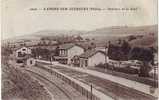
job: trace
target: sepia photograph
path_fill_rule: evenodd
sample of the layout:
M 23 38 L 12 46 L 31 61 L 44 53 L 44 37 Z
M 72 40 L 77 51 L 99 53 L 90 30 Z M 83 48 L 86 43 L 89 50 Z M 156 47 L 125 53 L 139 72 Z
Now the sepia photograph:
M 158 84 L 158 39 L 157 4 L 158 0 L 40 0 L 2 0 L 1 9 L 2 7 L 1 50 L 1 100 L 158 100 L 159 93 Z

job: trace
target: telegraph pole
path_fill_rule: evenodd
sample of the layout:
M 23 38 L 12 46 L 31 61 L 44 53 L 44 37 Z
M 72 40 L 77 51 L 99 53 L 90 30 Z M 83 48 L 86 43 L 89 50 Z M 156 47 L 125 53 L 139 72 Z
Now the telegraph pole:
M 93 100 L 93 95 L 92 90 L 93 88 L 91 83 L 91 100 Z
M 107 44 L 105 47 L 105 65 L 107 62 Z
M 156 81 L 156 66 L 154 66 L 154 88 L 158 87 L 157 86 Z

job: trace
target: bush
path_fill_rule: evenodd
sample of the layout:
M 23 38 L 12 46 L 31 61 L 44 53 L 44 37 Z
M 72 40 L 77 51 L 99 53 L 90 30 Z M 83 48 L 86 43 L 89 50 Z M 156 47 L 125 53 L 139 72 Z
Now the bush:
M 105 69 L 105 68 L 109 70 L 118 71 L 116 72 L 121 72 L 129 74 L 138 74 L 138 70 L 130 67 L 126 67 L 120 68 L 122 67 L 116 67 L 107 63 L 105 64 L 99 63 L 101 64 L 99 64 L 94 67 L 101 68 Z
M 99 64 L 94 67 L 106 69 L 113 70 L 114 66 L 112 65 L 110 65 L 107 63 L 104 64 L 102 63 Z
M 23 60 L 17 60 L 17 63 L 23 63 Z
M 138 74 L 138 70 L 133 68 L 127 67 L 122 68 L 116 67 L 113 69 L 116 71 L 125 73 L 130 74 Z
M 96 67 L 101 68 L 105 68 L 106 67 L 105 64 L 101 63 L 95 66 Z
M 13 94 L 13 96 L 18 96 L 19 98 L 23 97 L 21 98 L 26 98 L 28 100 L 51 100 L 51 96 L 50 95 L 42 86 L 38 81 L 33 79 L 31 76 L 24 72 L 23 72 L 17 68 L 16 68 L 13 66 L 5 66 L 4 68 L 4 65 L 2 69 L 4 73 L 7 77 L 4 77 L 4 75 L 1 76 L 3 76 L 2 79 L 5 80 L 9 80 L 13 83 L 14 83 L 15 88 L 14 86 L 13 89 L 14 87 L 13 91 L 12 89 L 8 91 L 4 92 L 5 90 L 5 88 L 4 88 L 2 96 L 2 100 L 3 98 L 4 100 L 9 97 L 10 98 L 12 98 L 12 96 L 6 96 L 12 92 Z M 8 84 L 3 84 L 6 85 L 7 85 Z M 8 86 L 4 86 L 6 87 Z

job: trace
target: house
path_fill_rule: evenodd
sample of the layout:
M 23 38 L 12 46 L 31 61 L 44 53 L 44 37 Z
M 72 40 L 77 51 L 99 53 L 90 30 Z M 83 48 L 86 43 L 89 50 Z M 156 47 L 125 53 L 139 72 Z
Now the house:
M 24 55 L 31 54 L 31 49 L 26 47 L 22 47 L 16 50 L 16 57 L 22 57 Z
M 80 58 L 80 67 L 89 67 L 97 65 L 101 63 L 103 63 L 103 65 L 106 61 L 107 57 L 105 53 L 105 52 L 99 50 L 93 49 L 94 50 L 89 50 L 82 54 L 81 53 L 79 60 Z
M 22 47 L 15 50 L 16 63 L 17 62 L 18 63 L 23 63 L 28 59 L 31 54 L 31 49 L 26 47 Z
M 103 46 L 104 47 L 97 47 L 94 49 L 102 51 L 107 53 L 108 52 L 108 48 Z
M 84 48 L 76 44 L 70 43 L 68 44 L 63 44 L 58 47 L 59 54 L 57 54 L 59 55 L 54 57 L 55 60 L 61 62 L 59 63 L 67 64 L 71 64 L 71 60 L 74 56 L 81 55 L 83 52 L 84 54 Z
M 75 56 L 71 59 L 71 64 L 75 67 L 79 67 L 80 65 L 80 57 L 77 55 Z
M 158 53 L 154 53 L 154 62 L 155 64 L 158 63 Z

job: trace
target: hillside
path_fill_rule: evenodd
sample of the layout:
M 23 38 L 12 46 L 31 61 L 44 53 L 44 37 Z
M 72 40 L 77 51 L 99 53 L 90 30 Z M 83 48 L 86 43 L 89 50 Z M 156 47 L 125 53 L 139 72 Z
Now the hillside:
M 114 41 L 114 39 L 131 35 L 145 35 L 150 33 L 154 33 L 157 34 L 157 25 L 154 25 L 150 26 L 142 26 L 134 27 L 122 26 L 110 27 L 98 29 L 91 31 L 88 32 L 82 35 L 82 36 L 86 38 L 86 37 L 89 38 L 96 38 L 98 40 L 106 39 L 111 40 L 113 39 Z
M 98 44 L 102 43 L 102 44 L 107 42 L 110 41 L 115 41 L 119 39 L 128 39 L 129 37 L 130 36 L 134 36 L 138 38 L 136 38 L 129 43 L 133 44 L 131 45 L 136 44 L 148 46 L 146 45 L 152 45 L 156 44 L 157 38 L 155 38 L 157 35 L 157 25 L 152 25 L 150 26 L 140 26 L 136 27 L 120 26 L 115 26 L 103 28 L 98 29 L 90 31 L 86 31 L 72 30 L 44 30 L 38 31 L 34 33 L 22 36 L 15 37 L 14 40 L 14 41 L 23 40 L 38 40 L 43 37 L 48 37 L 52 39 L 54 39 L 58 37 L 65 37 L 76 36 L 80 35 L 83 39 L 88 39 L 93 40 L 94 43 L 98 43 Z M 153 36 L 152 37 L 152 32 L 155 35 Z M 137 37 L 139 36 L 141 36 L 141 37 Z M 12 40 L 14 39 L 9 39 Z
M 138 38 L 134 40 L 133 40 L 130 42 L 131 46 L 145 47 L 157 47 L 157 37 L 156 37 L 153 35 L 146 35 L 141 38 Z
M 142 47 L 140 46 L 148 47 L 153 46 L 157 47 L 157 35 L 158 31 L 157 29 L 157 25 L 153 25 L 151 26 L 147 26 L 131 27 L 112 27 L 97 29 L 93 31 L 90 31 L 82 35 L 83 38 L 95 39 L 94 43 L 95 42 L 99 44 L 102 44 L 107 42 L 110 41 L 114 42 L 118 40 L 118 39 L 129 40 L 130 37 L 136 37 L 133 40 L 129 41 L 130 45 L 133 46 L 138 46 Z

